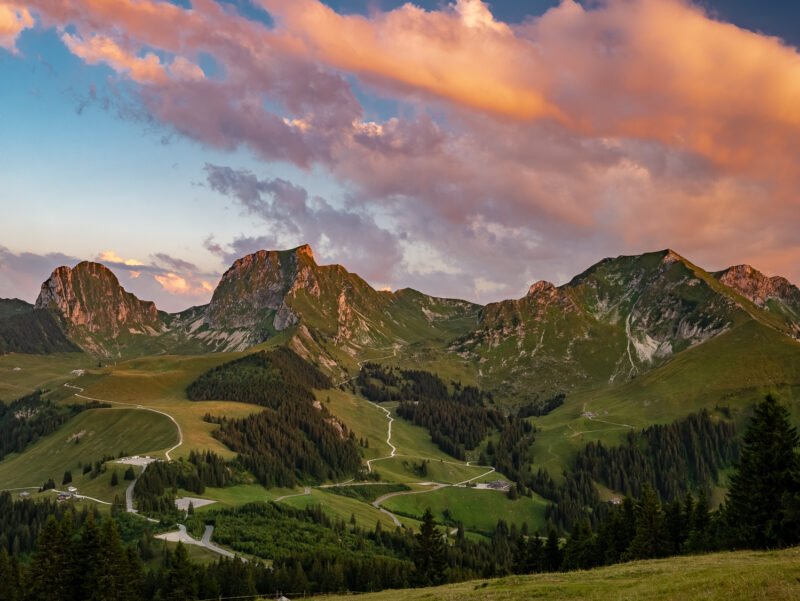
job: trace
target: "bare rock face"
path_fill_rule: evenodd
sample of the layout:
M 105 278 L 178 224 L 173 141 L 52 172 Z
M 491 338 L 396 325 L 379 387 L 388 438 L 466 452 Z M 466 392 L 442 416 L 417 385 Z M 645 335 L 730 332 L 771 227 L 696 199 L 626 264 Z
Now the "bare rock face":
M 286 303 L 287 295 L 301 288 L 313 296 L 319 296 L 319 286 L 316 276 L 316 265 L 312 251 L 308 244 L 289 251 L 272 251 L 262 250 L 239 259 L 225 272 L 214 293 L 207 311 L 206 322 L 212 329 L 251 329 L 265 326 L 264 320 L 268 319 L 272 328 L 278 332 L 297 323 L 298 317 Z
M 769 277 L 749 265 L 736 265 L 716 274 L 720 282 L 734 289 L 760 307 L 764 307 L 771 298 L 788 304 L 800 306 L 800 290 L 785 278 L 780 276 Z
M 155 335 L 164 329 L 154 302 L 140 300 L 134 295 L 124 290 L 115 275 L 102 264 L 91 262 L 82 262 L 72 268 L 63 266 L 56 269 L 42 285 L 35 307 L 47 310 L 59 317 L 70 334 L 96 334 L 115 339 L 123 333 Z M 81 335 L 75 337 L 80 341 Z

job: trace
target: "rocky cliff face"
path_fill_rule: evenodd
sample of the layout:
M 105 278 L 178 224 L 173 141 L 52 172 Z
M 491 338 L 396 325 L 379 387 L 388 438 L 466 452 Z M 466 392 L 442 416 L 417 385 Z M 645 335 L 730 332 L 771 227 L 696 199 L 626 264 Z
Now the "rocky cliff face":
M 215 290 L 207 311 L 206 321 L 212 329 L 268 328 L 278 332 L 297 323 L 297 317 L 286 303 L 287 295 L 302 287 L 314 296 L 320 294 L 314 271 L 316 267 L 312 250 L 306 245 L 289 251 L 259 251 L 239 259 L 224 273 L 220 282 Z
M 154 303 L 140 300 L 134 295 L 124 290 L 114 274 L 100 263 L 82 262 L 72 268 L 59 266 L 42 285 L 40 293 L 35 305 L 36 309 L 46 310 L 60 319 L 69 337 L 86 350 L 109 355 L 109 346 L 104 342 L 128 335 L 138 335 L 155 336 L 163 330 L 164 326 Z
M 737 265 L 713 274 L 719 281 L 738 292 L 757 306 L 766 310 L 783 319 L 786 327 L 795 337 L 800 336 L 800 289 L 785 278 L 780 276 L 767 276 L 749 265 Z
M 785 278 L 780 276 L 767 276 L 749 265 L 737 265 L 714 274 L 722 283 L 734 289 L 760 307 L 767 307 L 768 300 L 775 300 L 789 305 L 800 306 L 800 290 Z

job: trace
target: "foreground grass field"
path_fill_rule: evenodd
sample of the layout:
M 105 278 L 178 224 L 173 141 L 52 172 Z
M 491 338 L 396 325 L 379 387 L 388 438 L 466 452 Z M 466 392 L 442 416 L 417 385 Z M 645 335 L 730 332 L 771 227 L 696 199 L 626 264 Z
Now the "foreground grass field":
M 550 601 L 629 601 L 637 600 L 658 601 L 795 601 L 800 598 L 800 547 L 782 551 L 725 553 L 636 562 L 587 571 L 501 578 L 493 580 L 474 581 L 434 588 L 396 590 L 358 596 L 365 601 L 423 600 L 428 601 L 523 601 L 531 599 L 546 599 Z M 325 597 L 332 600 L 353 597 Z

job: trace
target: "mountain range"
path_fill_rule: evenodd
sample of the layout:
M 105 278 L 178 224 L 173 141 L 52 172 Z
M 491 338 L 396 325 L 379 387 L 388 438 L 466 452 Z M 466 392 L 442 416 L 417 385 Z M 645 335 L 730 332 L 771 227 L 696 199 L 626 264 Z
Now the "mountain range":
M 671 250 L 604 259 L 560 287 L 544 281 L 534 283 L 525 297 L 481 306 L 467 301 L 433 297 L 411 289 L 381 292 L 340 265 L 318 265 L 309 245 L 283 251 L 259 251 L 236 260 L 223 275 L 209 303 L 170 315 L 123 289 L 115 275 L 101 263 L 87 262 L 57 268 L 46 280 L 34 305 L 16 299 L 0 300 L 0 352 L 48 353 L 80 350 L 105 359 L 167 353 L 190 354 L 246 350 L 278 336 L 293 349 L 333 375 L 350 373 L 359 360 L 401 355 L 406 362 L 431 366 L 473 379 L 511 399 L 522 400 L 569 390 L 623 383 L 671 363 L 691 349 L 747 329 L 753 341 L 767 339 L 795 345 L 800 352 L 800 290 L 783 277 L 768 277 L 748 265 L 739 265 L 717 272 L 707 272 Z

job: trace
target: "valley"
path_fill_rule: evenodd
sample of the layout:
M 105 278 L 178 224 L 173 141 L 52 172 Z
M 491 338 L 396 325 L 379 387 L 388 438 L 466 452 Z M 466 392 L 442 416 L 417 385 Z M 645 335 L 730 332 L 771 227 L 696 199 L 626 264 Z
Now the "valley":
M 237 554 L 251 561 L 285 562 L 308 543 L 268 543 L 273 520 L 303 529 L 305 542 L 332 529 L 352 528 L 354 554 L 365 542 L 359 538 L 394 531 L 397 545 L 422 527 L 427 511 L 442 528 L 449 545 L 496 545 L 498 536 L 560 534 L 564 540 L 583 517 L 596 528 L 628 492 L 611 487 L 597 467 L 575 465 L 594 444 L 613 451 L 652 427 L 677 428 L 702 414 L 707 428 L 743 429 L 764 394 L 775 393 L 800 423 L 800 343 L 796 338 L 796 289 L 764 284 L 752 271 L 735 270 L 737 277 L 709 274 L 671 251 L 604 260 L 560 288 L 536 282 L 526 297 L 481 307 L 463 301 L 431 298 L 415 291 L 379 292 L 340 266 L 317 266 L 308 246 L 288 251 L 266 251 L 237 261 L 225 275 L 209 306 L 170 317 L 123 291 L 102 266 L 77 267 L 44 284 L 48 294 L 33 308 L 14 304 L 14 315 L 46 310 L 63 326 L 63 337 L 83 350 L 69 353 L 9 353 L 0 356 L 0 396 L 6 404 L 38 389 L 49 411 L 66 411 L 76 404 L 95 403 L 41 438 L 34 437 L 0 462 L 0 489 L 42 500 L 56 496 L 38 488 L 51 479 L 57 492 L 76 487 L 75 503 L 96 505 L 102 512 L 137 509 L 135 519 L 148 518 L 158 539 L 187 542 L 201 561 Z M 680 488 L 706 495 L 715 509 L 725 498 L 734 450 L 721 455 Z M 117 457 L 152 456 L 156 467 L 133 470 L 131 481 Z M 650 472 L 639 470 L 664 492 L 676 476 Z M 173 506 L 180 497 L 204 501 L 188 513 Z M 246 515 L 257 515 L 242 541 L 231 534 L 247 525 Z M 758 279 L 758 287 L 742 281 L 742 272 Z M 633 461 L 662 465 L 645 455 Z M 38 408 L 23 413 L 35 422 Z M 637 492 L 647 482 L 628 483 Z M 782 294 L 772 301 L 757 294 Z M 680 498 L 663 496 L 664 505 Z

